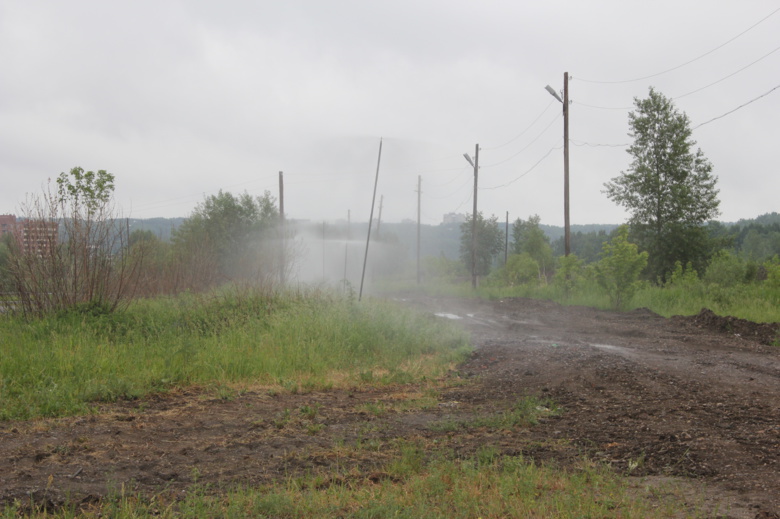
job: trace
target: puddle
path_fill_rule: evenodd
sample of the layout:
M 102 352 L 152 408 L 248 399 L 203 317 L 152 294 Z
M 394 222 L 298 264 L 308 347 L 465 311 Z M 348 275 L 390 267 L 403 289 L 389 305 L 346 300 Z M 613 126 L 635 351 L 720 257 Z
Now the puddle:
M 459 320 L 463 318 L 459 316 L 454 314 L 448 313 L 435 313 L 434 315 L 436 316 L 454 320 Z
M 623 347 L 605 344 L 590 343 L 590 346 L 600 349 L 604 350 L 617 352 L 622 353 L 626 353 L 630 351 Z

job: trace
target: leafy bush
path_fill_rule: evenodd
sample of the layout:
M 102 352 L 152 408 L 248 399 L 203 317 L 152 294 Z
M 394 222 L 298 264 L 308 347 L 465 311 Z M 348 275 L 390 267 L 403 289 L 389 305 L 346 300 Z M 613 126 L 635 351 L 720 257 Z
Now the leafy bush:
M 675 262 L 675 268 L 669 276 L 665 286 L 670 287 L 689 287 L 697 285 L 700 282 L 698 274 L 690 262 L 684 267 L 680 261 Z
M 616 309 L 622 309 L 626 307 L 636 291 L 641 285 L 638 280 L 640 272 L 646 267 L 648 260 L 648 252 L 639 253 L 636 245 L 628 242 L 628 227 L 624 225 L 619 228 L 614 238 L 603 245 L 602 258 L 595 266 L 598 283 L 606 290 L 609 295 L 612 306 Z
M 766 273 L 766 284 L 771 288 L 776 290 L 780 290 L 780 260 L 776 255 L 772 261 L 765 264 Z
M 747 267 L 745 261 L 726 250 L 719 250 L 713 257 L 708 266 L 703 278 L 704 281 L 710 284 L 717 284 L 724 287 L 732 287 L 745 282 L 747 271 Z
M 584 276 L 583 263 L 574 253 L 567 256 L 561 256 L 559 259 L 559 265 L 553 279 L 553 284 L 563 292 L 564 297 L 568 298 Z
M 542 278 L 539 266 L 539 264 L 527 253 L 509 255 L 506 265 L 493 271 L 490 275 L 487 281 L 487 285 L 498 286 L 506 286 L 510 287 L 523 285 L 531 283 L 539 283 Z
M 421 267 L 423 277 L 428 281 L 453 283 L 468 277 L 468 273 L 463 263 L 456 260 L 451 260 L 443 255 L 439 256 L 431 256 L 422 258 Z

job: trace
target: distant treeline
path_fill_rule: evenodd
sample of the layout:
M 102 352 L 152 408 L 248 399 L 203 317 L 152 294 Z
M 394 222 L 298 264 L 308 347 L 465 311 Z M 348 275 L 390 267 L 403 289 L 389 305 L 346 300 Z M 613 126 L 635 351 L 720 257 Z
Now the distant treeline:
M 773 212 L 750 219 L 743 219 L 736 222 L 710 222 L 707 226 L 711 237 L 717 239 L 718 248 L 727 249 L 748 260 L 761 261 L 780 254 L 780 214 Z M 435 256 L 455 260 L 459 258 L 461 231 L 459 222 L 435 225 L 421 225 L 421 257 Z M 603 245 L 617 228 L 618 224 L 576 224 L 571 226 L 571 251 L 586 262 L 598 261 Z M 406 251 L 408 259 L 416 253 L 417 225 L 411 222 L 396 223 L 382 222 L 378 237 L 399 243 Z M 164 242 L 170 240 L 173 231 L 183 223 L 186 218 L 153 218 L 149 219 L 129 219 L 130 229 L 149 231 Z M 539 226 L 549 238 L 555 255 L 564 255 L 564 227 L 542 224 Z M 350 235 L 355 239 L 365 239 L 366 224 L 352 223 Z M 346 229 L 346 223 L 327 225 L 329 234 L 342 226 Z M 510 248 L 512 230 L 510 221 Z M 499 222 L 499 226 L 503 231 L 503 223 Z

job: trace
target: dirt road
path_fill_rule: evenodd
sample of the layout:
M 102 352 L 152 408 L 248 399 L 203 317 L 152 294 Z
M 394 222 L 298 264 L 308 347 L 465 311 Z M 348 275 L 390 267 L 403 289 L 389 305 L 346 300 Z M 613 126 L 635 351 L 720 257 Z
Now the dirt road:
M 665 319 L 646 311 L 616 313 L 524 299 L 492 301 L 416 297 L 403 302 L 464 325 L 472 335 L 476 352 L 457 372 L 460 382 L 436 393 L 436 401 L 425 405 L 400 405 L 425 401 L 426 389 L 415 385 L 362 391 L 335 391 L 300 394 L 270 394 L 260 389 L 217 399 L 213 393 L 193 391 L 107 406 L 97 415 L 41 422 L 0 424 L 0 501 L 25 500 L 56 507 L 66 501 L 91 502 L 122 486 L 133 492 L 186 492 L 194 483 L 214 485 L 268 481 L 300 472 L 338 467 L 370 471 L 386 462 L 396 439 L 443 444 L 466 456 L 485 444 L 495 445 L 503 454 L 517 454 L 566 467 L 583 455 L 636 478 L 637 486 L 681 483 L 690 492 L 690 506 L 711 511 L 713 517 L 772 518 L 780 515 L 780 347 L 770 345 L 778 338 L 778 326 L 754 324 L 704 313 L 696 317 Z M 458 435 L 434 424 L 497 412 L 526 395 L 551 398 L 564 412 L 533 427 L 507 431 L 484 429 Z M 342 449 L 358 443 L 376 448 Z

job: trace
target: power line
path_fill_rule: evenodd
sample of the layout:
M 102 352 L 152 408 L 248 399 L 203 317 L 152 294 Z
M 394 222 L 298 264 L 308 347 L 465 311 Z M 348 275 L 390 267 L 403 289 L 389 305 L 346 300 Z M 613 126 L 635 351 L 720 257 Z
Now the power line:
M 593 143 L 582 141 L 577 141 L 573 139 L 570 139 L 570 142 L 577 146 L 600 147 L 626 147 L 631 145 L 627 143 L 617 144 L 613 144 Z
M 471 200 L 473 195 L 470 189 L 468 196 L 455 208 L 455 209 L 450 212 L 455 213 L 457 213 L 460 208 L 465 204 Z
M 671 99 L 679 99 L 700 91 L 715 85 L 743 71 L 774 53 L 780 50 L 779 46 L 768 53 L 747 65 L 732 73 L 716 81 L 705 86 L 701 87 L 697 89 L 673 98 Z
M 482 150 L 495 150 L 503 147 L 513 142 L 526 133 L 549 109 L 554 103 L 552 100 L 543 111 L 525 128 L 522 132 L 503 144 L 493 147 L 483 147 Z
M 735 71 L 713 82 L 683 94 L 676 96 L 670 98 L 673 100 L 677 100 L 699 92 L 720 83 L 725 80 L 730 78 L 747 69 L 759 62 L 765 59 L 779 50 L 780 50 L 780 46 L 779 46 L 759 58 Z M 586 104 L 588 103 L 577 102 L 578 105 L 594 109 L 613 110 L 630 110 L 635 107 L 609 107 Z
M 517 156 L 524 151 L 539 139 L 558 119 L 558 114 L 555 114 L 555 116 L 545 128 L 532 140 L 528 144 L 512 155 L 507 158 L 503 160 L 489 165 L 481 166 L 481 168 L 489 168 L 497 166 L 507 162 L 511 160 Z
M 467 177 L 463 183 L 448 195 L 440 196 L 433 195 L 429 194 L 426 198 L 433 199 L 441 200 L 443 199 L 447 199 L 455 195 L 460 192 L 466 187 L 470 185 L 472 181 L 471 177 Z
M 694 130 L 700 127 L 722 118 L 741 109 L 742 108 L 768 95 L 779 88 L 780 88 L 779 84 L 768 91 L 754 98 L 731 110 L 693 127 L 692 130 Z
M 577 101 L 572 101 L 572 103 L 575 103 L 580 106 L 584 106 L 589 108 L 607 110 L 629 110 L 633 108 L 634 107 L 609 107 L 593 105 L 584 103 Z
M 780 11 L 779 7 L 746 29 L 722 44 L 703 54 L 684 63 L 660 72 L 637 78 L 625 80 L 604 81 L 598 80 L 592 80 L 577 78 L 580 81 L 591 83 L 606 84 L 619 84 L 640 81 L 656 77 L 681 68 L 701 59 L 729 44 L 756 27 L 775 14 Z
M 543 156 L 532 166 L 522 174 L 510 181 L 504 184 L 496 186 L 488 187 L 483 187 L 479 189 L 483 190 L 492 190 L 507 187 L 530 173 L 544 160 L 550 155 L 553 151 L 562 149 L 564 145 L 560 145 L 552 148 Z

